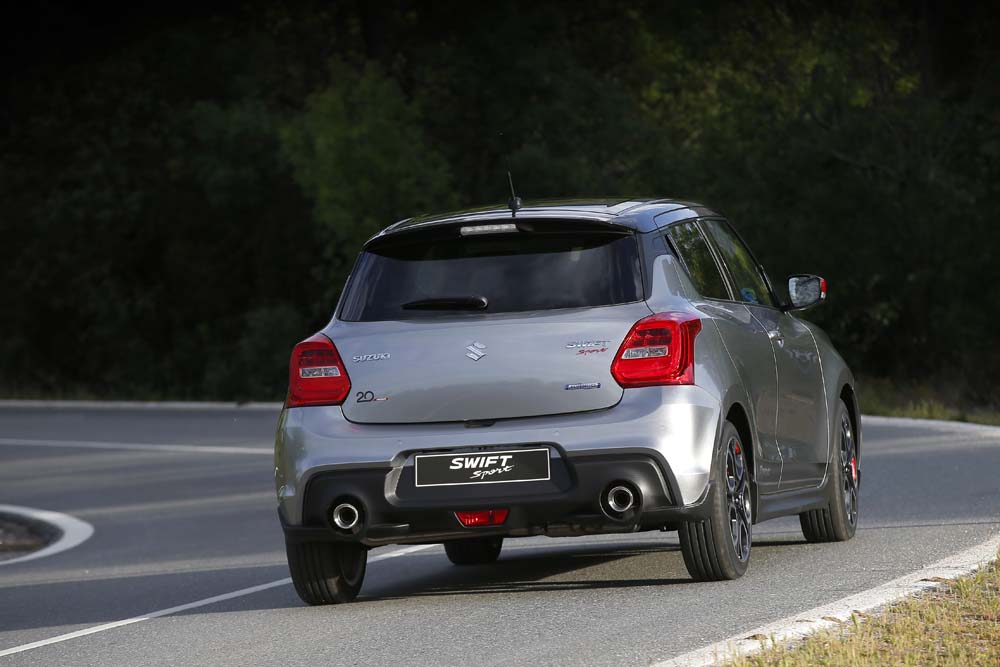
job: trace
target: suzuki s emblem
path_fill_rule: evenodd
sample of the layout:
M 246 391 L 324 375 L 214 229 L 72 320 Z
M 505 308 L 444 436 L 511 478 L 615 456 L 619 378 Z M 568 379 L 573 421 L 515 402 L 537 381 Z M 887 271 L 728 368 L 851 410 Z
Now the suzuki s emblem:
M 487 346 L 479 342 L 475 341 L 473 343 L 465 348 L 467 352 L 466 356 L 474 361 L 478 361 L 486 354 L 485 350 Z

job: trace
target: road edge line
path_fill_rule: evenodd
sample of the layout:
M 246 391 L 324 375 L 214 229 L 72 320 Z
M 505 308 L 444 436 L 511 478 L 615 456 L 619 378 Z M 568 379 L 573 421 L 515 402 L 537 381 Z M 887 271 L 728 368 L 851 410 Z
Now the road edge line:
M 863 428 L 866 424 L 884 426 L 894 426 L 907 425 L 936 428 L 943 430 L 952 430 L 976 432 L 990 432 L 995 434 L 1000 427 L 993 425 L 962 421 L 889 416 L 862 414 L 861 419 Z
M 38 550 L 25 555 L 0 561 L 0 567 L 21 563 L 55 555 L 78 546 L 89 539 L 94 533 L 94 528 L 90 523 L 64 513 L 20 506 L 10 505 L 0 505 L 0 512 L 17 516 L 21 516 L 57 527 L 61 533 L 60 537 L 50 544 Z
M 212 454 L 248 454 L 273 456 L 273 446 L 264 447 L 231 445 L 189 445 L 173 443 L 140 443 L 35 439 L 25 438 L 0 438 L 0 446 L 23 447 L 38 447 L 124 451 L 164 452 L 179 453 Z
M 759 652 L 771 646 L 800 640 L 816 632 L 837 627 L 850 620 L 856 612 L 871 612 L 903 598 L 941 585 L 936 579 L 951 579 L 969 574 L 995 559 L 1000 548 L 1000 533 L 978 545 L 935 562 L 920 569 L 870 589 L 744 632 L 670 659 L 653 663 L 651 667 L 707 667 Z M 762 636 L 767 639 L 748 639 L 753 636 Z
M 244 403 L 211 401 L 112 401 L 90 400 L 46 400 L 24 399 L 0 399 L 0 409 L 35 408 L 100 410 L 185 410 L 202 410 L 209 411 L 227 410 L 277 412 L 281 410 L 283 404 L 279 402 L 248 402 Z

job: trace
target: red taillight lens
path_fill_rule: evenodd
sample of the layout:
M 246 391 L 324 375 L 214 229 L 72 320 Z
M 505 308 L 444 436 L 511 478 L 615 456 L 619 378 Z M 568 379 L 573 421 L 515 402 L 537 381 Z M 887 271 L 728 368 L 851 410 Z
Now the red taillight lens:
M 480 511 L 455 512 L 456 516 L 463 526 L 470 527 L 498 525 L 504 524 L 508 514 L 508 509 L 493 509 Z
M 702 328 L 701 320 L 696 316 L 686 313 L 658 313 L 638 321 L 632 328 L 619 349 L 611 368 L 612 375 L 623 388 L 663 385 L 681 385 L 694 383 L 694 339 Z
M 350 379 L 340 356 L 332 341 L 322 334 L 317 334 L 297 344 L 292 352 L 289 373 L 289 388 L 285 407 L 297 407 L 313 405 L 339 405 L 344 401 L 350 390 Z

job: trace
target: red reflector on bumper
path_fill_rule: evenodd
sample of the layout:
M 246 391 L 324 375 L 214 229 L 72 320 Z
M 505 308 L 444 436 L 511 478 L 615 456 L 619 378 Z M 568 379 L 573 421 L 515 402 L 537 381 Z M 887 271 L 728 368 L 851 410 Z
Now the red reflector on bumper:
M 504 523 L 508 514 L 508 509 L 496 509 L 491 510 L 460 512 L 455 512 L 456 516 L 463 526 L 468 527 L 499 525 Z

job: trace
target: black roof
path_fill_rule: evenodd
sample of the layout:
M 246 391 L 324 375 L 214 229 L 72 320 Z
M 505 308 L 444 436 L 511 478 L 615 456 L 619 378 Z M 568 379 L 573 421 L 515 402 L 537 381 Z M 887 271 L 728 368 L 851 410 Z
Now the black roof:
M 602 222 L 643 232 L 652 231 L 678 220 L 696 217 L 720 215 L 698 203 L 668 199 L 596 199 L 581 199 L 545 200 L 523 204 L 516 214 L 516 218 L 581 219 Z M 382 230 L 373 239 L 398 232 L 407 231 L 434 225 L 512 219 L 512 211 L 505 205 L 494 205 L 442 214 L 421 216 L 402 220 Z

